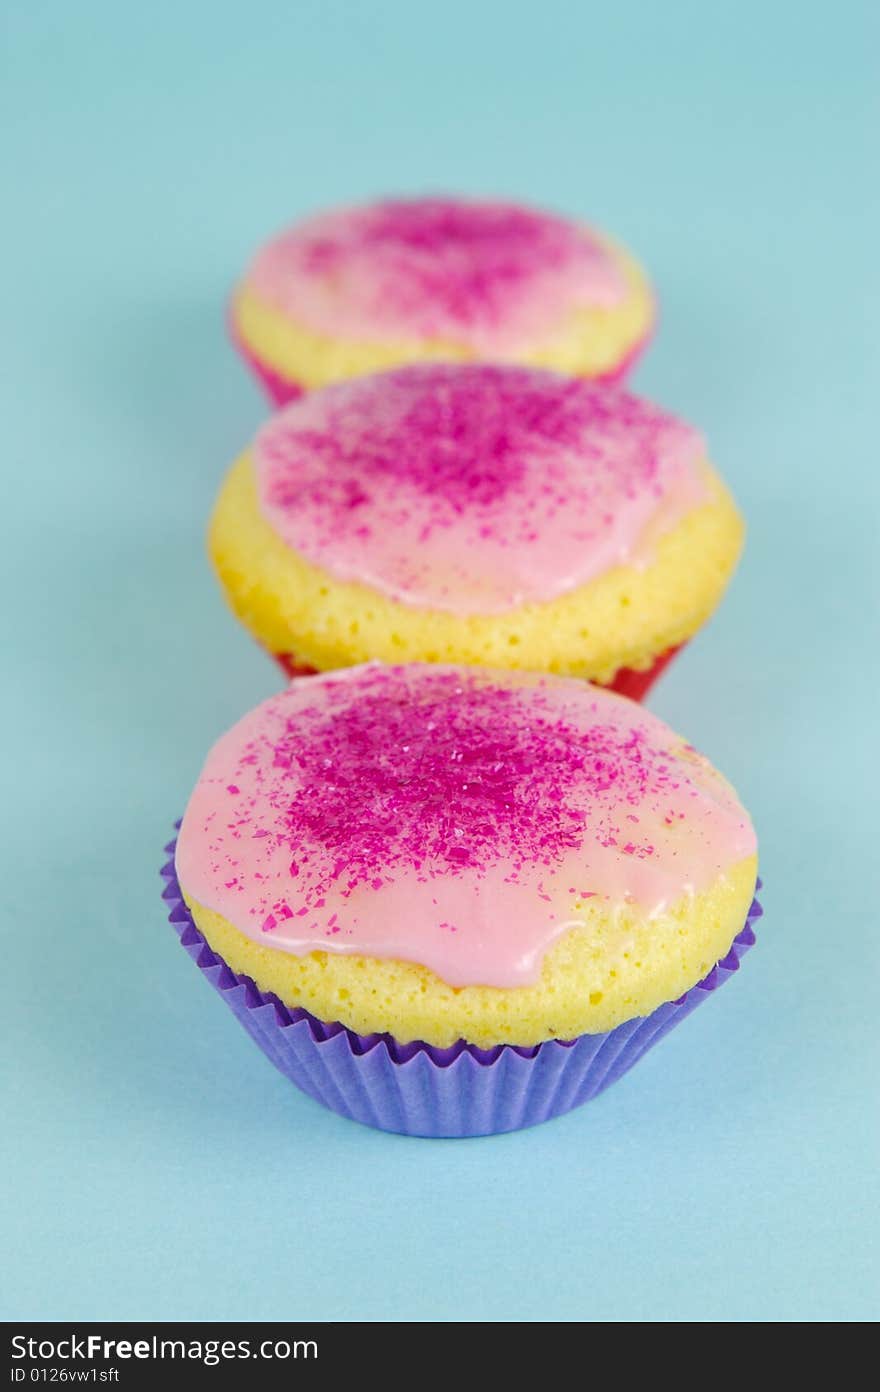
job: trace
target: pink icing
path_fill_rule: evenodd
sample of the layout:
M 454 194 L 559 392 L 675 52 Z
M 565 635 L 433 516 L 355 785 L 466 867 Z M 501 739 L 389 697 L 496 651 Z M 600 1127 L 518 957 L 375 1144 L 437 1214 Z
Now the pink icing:
M 287 545 L 340 580 L 363 583 L 402 603 L 464 614 L 503 612 L 524 603 L 547 601 L 588 582 L 619 564 L 645 565 L 659 536 L 702 500 L 705 491 L 697 464 L 703 449 L 698 434 L 662 410 L 619 389 L 512 365 L 416 365 L 335 385 L 292 404 L 260 431 L 254 446 L 260 505 L 269 523 Z
M 556 216 L 506 203 L 429 198 L 383 202 L 321 214 L 297 224 L 262 248 L 249 271 L 248 284 L 264 301 L 317 332 L 351 339 L 444 340 L 466 344 L 482 356 L 509 356 L 552 339 L 576 307 L 610 307 L 621 301 L 626 289 L 614 258 L 589 230 Z
M 650 915 L 689 892 L 699 892 L 756 849 L 752 825 L 729 785 L 657 718 L 625 699 L 575 680 L 424 665 L 393 667 L 370 665 L 298 680 L 246 716 L 212 750 L 186 811 L 177 846 L 177 871 L 185 891 L 261 945 L 299 955 L 318 950 L 423 963 L 451 985 L 482 984 L 507 987 L 534 982 L 550 944 L 579 921 L 578 906 L 592 895 L 614 904 L 635 903 Z

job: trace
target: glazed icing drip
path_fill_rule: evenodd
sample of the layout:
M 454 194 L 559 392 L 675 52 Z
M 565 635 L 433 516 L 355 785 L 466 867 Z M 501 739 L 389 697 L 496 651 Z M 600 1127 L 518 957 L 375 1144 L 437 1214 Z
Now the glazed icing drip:
M 660 409 L 621 390 L 523 367 L 417 365 L 328 387 L 291 405 L 260 431 L 253 449 L 261 509 L 285 544 L 340 580 L 361 582 L 402 603 L 466 614 L 503 612 L 524 603 L 548 601 L 596 578 L 616 565 L 646 563 L 659 536 L 704 498 L 704 486 L 697 466 L 702 449 L 698 434 Z
M 508 356 L 539 345 L 565 327 L 570 313 L 580 307 L 612 307 L 624 297 L 624 284 L 613 257 L 588 230 L 556 216 L 511 204 L 430 198 L 386 202 L 322 214 L 297 224 L 264 247 L 250 269 L 247 284 L 260 298 L 316 332 L 353 339 L 438 340 L 465 344 L 482 356 Z
M 575 923 L 584 902 L 597 895 L 610 906 L 635 903 L 648 915 L 712 882 L 755 849 L 754 831 L 732 790 L 706 761 L 648 712 L 626 700 L 574 680 L 423 665 L 392 667 L 370 665 L 297 681 L 248 715 L 213 748 L 187 810 L 177 845 L 177 873 L 188 896 L 222 915 L 253 940 L 296 955 L 321 950 L 411 961 L 430 968 L 451 985 L 521 986 L 537 979 L 546 949 Z

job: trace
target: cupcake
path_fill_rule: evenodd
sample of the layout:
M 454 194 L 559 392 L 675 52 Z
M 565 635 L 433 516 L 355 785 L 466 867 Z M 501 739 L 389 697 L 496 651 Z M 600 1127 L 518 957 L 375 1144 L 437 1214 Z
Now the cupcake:
M 584 225 L 512 203 L 425 198 L 387 201 L 319 214 L 296 224 L 260 249 L 233 297 L 229 316 L 232 339 L 275 403 L 283 404 L 303 392 L 346 378 L 417 361 L 490 359 L 545 366 L 593 378 L 619 377 L 628 368 L 650 336 L 654 318 L 653 300 L 643 273 L 627 253 Z
M 384 1129 L 428 1136 L 485 1134 L 528 1126 L 576 1106 L 603 1090 L 734 970 L 753 937 L 756 848 L 753 826 L 729 784 L 699 754 L 641 706 L 573 679 L 451 666 L 370 664 L 294 682 L 239 721 L 212 749 L 183 818 L 165 892 L 184 945 L 270 1059 L 302 1089 L 342 1114 Z
M 639 698 L 676 649 L 714 612 L 737 561 L 744 531 L 735 504 L 708 459 L 699 434 L 659 408 L 616 388 L 537 369 L 487 364 L 421 364 L 333 385 L 290 404 L 267 424 L 225 479 L 210 523 L 209 550 L 230 606 L 257 639 L 289 672 L 334 669 L 368 660 L 449 662 L 545 671 L 588 678 Z

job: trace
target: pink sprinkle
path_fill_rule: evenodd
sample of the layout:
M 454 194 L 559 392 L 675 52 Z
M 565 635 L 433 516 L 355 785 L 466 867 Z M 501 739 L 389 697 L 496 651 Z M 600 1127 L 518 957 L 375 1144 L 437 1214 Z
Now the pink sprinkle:
M 301 906 L 295 911 L 276 904 L 274 917 L 304 917 L 324 906 L 331 888 L 345 900 L 357 891 L 381 892 L 400 869 L 429 868 L 429 875 L 483 874 L 501 859 L 510 863 L 508 882 L 515 883 L 524 866 L 553 865 L 592 837 L 604 848 L 618 845 L 618 823 L 603 807 L 615 808 L 621 799 L 634 807 L 667 791 L 669 759 L 647 742 L 643 730 L 598 723 L 584 730 L 551 713 L 539 689 L 517 690 L 442 667 L 421 672 L 415 685 L 407 668 L 379 668 L 360 677 L 355 701 L 344 684 L 324 686 L 320 704 L 300 712 L 272 747 L 270 766 L 279 771 L 277 792 L 267 793 L 276 809 L 274 833 L 297 855 L 288 862 L 289 876 L 297 880 Z M 286 771 L 295 768 L 308 797 L 285 796 Z M 625 854 L 647 857 L 654 849 L 627 839 Z M 301 851 L 320 843 L 323 855 L 313 864 Z M 592 823 L 584 824 L 584 799 L 594 804 Z M 253 836 L 266 837 L 271 832 L 263 826 Z M 550 900 L 542 884 L 538 890 L 545 902 Z
M 461 612 L 500 613 L 529 600 L 548 600 L 628 559 L 659 505 L 650 485 L 659 479 L 666 525 L 693 507 L 704 495 L 693 465 L 700 446 L 696 433 L 657 407 L 623 391 L 509 364 L 420 364 L 330 387 L 275 416 L 258 435 L 254 448 L 261 506 L 268 522 L 285 543 L 341 579 L 366 581 L 397 600 Z
M 302 318 L 316 331 L 355 339 L 367 337 L 463 339 L 487 358 L 548 331 L 576 304 L 607 305 L 618 303 L 624 288 L 618 268 L 603 244 L 583 227 L 546 212 L 511 203 L 428 197 L 390 200 L 317 215 L 290 228 L 262 249 L 251 271 L 252 283 L 262 297 Z M 333 292 L 339 282 L 346 286 L 345 297 Z
M 519 979 L 543 940 L 580 911 L 560 907 L 567 880 L 573 904 L 581 874 L 598 888 L 580 888 L 580 902 L 656 904 L 690 885 L 702 884 L 755 843 L 747 817 L 707 767 L 679 763 L 677 738 L 642 708 L 575 682 L 437 665 L 369 666 L 295 683 L 249 716 L 238 738 L 221 741 L 190 804 L 190 838 L 201 837 L 199 878 L 189 880 L 188 890 L 252 935 L 275 933 L 274 946 L 295 952 L 327 946 L 327 936 L 340 936 L 338 948 L 423 962 L 453 984 L 475 981 L 499 985 Z M 221 807 L 228 786 L 238 786 L 253 815 L 247 840 L 234 841 Z M 179 864 L 193 858 L 184 823 Z M 256 759 L 243 776 L 242 746 Z M 684 806 L 693 809 L 687 823 L 679 821 Z M 262 832 L 259 848 L 249 837 Z

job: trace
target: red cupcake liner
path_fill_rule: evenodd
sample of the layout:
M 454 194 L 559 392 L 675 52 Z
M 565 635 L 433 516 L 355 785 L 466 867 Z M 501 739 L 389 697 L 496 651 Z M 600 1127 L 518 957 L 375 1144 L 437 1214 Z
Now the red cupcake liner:
M 607 688 L 638 702 L 642 701 L 679 652 L 684 648 L 685 642 L 670 648 L 660 654 L 646 670 L 638 671 L 625 667 L 619 669 L 610 683 L 603 683 Z
M 227 315 L 227 326 L 229 335 L 234 347 L 246 364 L 273 405 L 281 407 L 297 399 L 305 394 L 306 388 L 301 384 L 284 376 L 257 357 L 245 343 L 236 325 L 234 313 L 234 305 L 230 305 Z
M 628 668 L 620 668 L 611 683 L 600 683 L 609 689 L 640 703 L 685 644 L 681 644 L 667 650 L 656 658 L 650 667 L 643 671 L 638 671 Z M 271 654 L 287 678 L 292 679 L 296 677 L 318 674 L 316 668 L 300 662 L 292 655 L 282 654 Z
M 231 306 L 227 318 L 230 338 L 236 350 L 246 364 L 273 405 L 280 408 L 306 394 L 307 388 L 297 380 L 287 377 L 258 357 L 244 341 L 235 323 L 234 310 Z M 626 354 L 614 367 L 592 379 L 600 383 L 610 385 L 621 384 L 641 357 L 653 337 L 653 330 L 649 330 Z
M 654 334 L 653 325 L 642 338 L 631 348 L 620 362 L 614 367 L 592 379 L 606 385 L 613 385 L 622 384 L 629 375 L 652 341 Z

